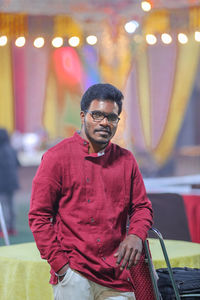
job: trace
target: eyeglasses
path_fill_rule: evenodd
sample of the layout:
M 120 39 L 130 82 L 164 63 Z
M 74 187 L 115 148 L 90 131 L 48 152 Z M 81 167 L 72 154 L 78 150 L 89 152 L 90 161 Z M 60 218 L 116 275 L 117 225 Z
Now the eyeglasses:
M 107 118 L 108 122 L 113 124 L 117 124 L 118 123 L 120 119 L 117 114 L 113 113 L 107 114 L 103 112 L 96 110 L 94 111 L 85 111 L 87 112 L 92 116 L 93 120 L 97 122 L 101 121 L 105 118 Z

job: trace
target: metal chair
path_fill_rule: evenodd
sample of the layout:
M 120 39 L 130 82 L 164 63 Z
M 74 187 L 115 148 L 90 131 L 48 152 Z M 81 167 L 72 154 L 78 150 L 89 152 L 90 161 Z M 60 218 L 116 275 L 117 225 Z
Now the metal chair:
M 154 233 L 158 238 L 159 239 L 162 250 L 165 260 L 169 274 L 170 279 L 171 281 L 175 296 L 174 296 L 176 300 L 181 300 L 182 298 L 191 297 L 198 297 L 199 300 L 200 298 L 200 294 L 188 294 L 180 295 L 177 285 L 174 278 L 173 272 L 169 259 L 166 249 L 164 241 L 161 233 L 155 228 L 151 228 L 150 231 Z M 162 298 L 158 288 L 156 276 L 155 278 L 155 270 L 153 265 L 147 240 L 145 240 L 144 244 L 146 259 L 148 263 L 149 267 L 150 275 L 153 287 L 155 298 L 157 300 L 163 299 Z

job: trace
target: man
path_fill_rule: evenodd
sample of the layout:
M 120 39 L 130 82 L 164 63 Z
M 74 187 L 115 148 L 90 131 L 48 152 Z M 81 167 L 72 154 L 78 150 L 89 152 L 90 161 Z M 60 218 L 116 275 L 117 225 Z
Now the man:
M 151 204 L 146 195 L 143 181 L 136 162 L 132 154 L 129 151 L 109 142 L 116 132 L 122 107 L 123 94 L 111 84 L 97 84 L 90 87 L 83 96 L 81 102 L 81 131 L 75 133 L 73 137 L 64 140 L 47 151 L 43 158 L 34 180 L 29 218 L 30 226 L 42 257 L 47 260 L 51 267 L 51 277 L 50 282 L 54 288 L 54 296 L 56 300 L 130 300 L 135 299 L 134 292 L 134 279 L 130 274 L 130 269 L 139 261 L 142 249 L 142 244 L 152 223 L 152 209 Z M 127 218 L 129 214 L 129 230 L 127 236 Z

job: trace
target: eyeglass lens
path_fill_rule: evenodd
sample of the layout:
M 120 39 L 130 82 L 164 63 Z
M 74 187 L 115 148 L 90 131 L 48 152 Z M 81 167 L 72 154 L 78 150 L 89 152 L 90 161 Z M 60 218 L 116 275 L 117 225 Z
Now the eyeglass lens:
M 99 120 L 99 121 L 104 119 L 106 117 L 109 122 L 118 122 L 119 120 L 118 115 L 114 114 L 115 113 L 108 114 L 102 113 L 104 112 L 96 111 L 92 111 L 91 114 L 94 120 Z

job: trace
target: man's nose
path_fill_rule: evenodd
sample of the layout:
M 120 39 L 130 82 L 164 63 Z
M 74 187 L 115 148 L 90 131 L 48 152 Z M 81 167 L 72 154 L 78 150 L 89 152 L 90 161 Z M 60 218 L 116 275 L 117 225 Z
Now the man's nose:
M 110 124 L 106 116 L 105 116 L 103 120 L 101 120 L 100 124 L 104 126 L 108 126 Z

